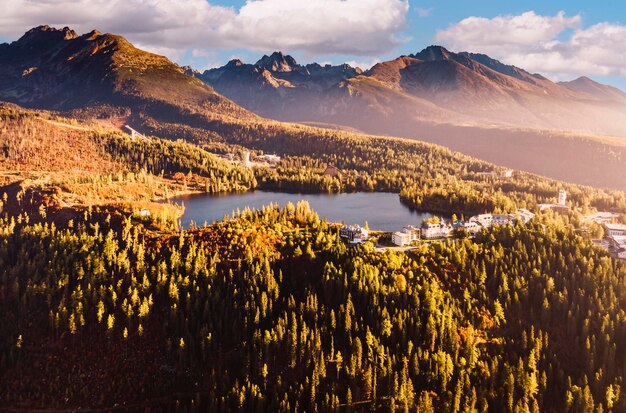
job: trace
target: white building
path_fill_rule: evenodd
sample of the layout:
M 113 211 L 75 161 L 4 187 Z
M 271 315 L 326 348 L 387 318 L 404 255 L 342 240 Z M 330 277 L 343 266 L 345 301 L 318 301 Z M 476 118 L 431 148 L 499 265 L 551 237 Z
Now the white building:
M 271 165 L 275 165 L 279 163 L 281 159 L 281 157 L 273 154 L 265 154 L 263 155 L 257 156 L 257 161 L 264 162 L 265 162 Z
M 567 196 L 567 194 L 565 190 L 561 189 L 560 191 L 559 189 L 558 200 L 558 205 L 565 206 L 566 206 Z
M 415 227 L 411 225 L 409 225 L 404 227 L 402 232 L 410 235 L 410 241 L 413 242 L 420 240 L 421 236 L 421 232 L 420 228 Z
M 411 240 L 411 234 L 404 232 L 394 232 L 392 235 L 392 243 L 395 245 L 399 246 L 403 246 L 410 245 L 412 241 Z
M 613 224 L 608 223 L 604 224 L 604 225 L 607 238 L 608 237 L 614 237 L 625 236 L 626 234 L 626 225 L 622 224 Z
M 569 211 L 569 207 L 567 204 L 567 194 L 564 189 L 559 190 L 557 202 L 556 204 L 552 204 L 546 203 L 542 204 L 538 204 L 539 210 L 542 212 L 549 209 L 561 213 L 566 213 Z
M 532 220 L 536 215 L 527 209 L 521 208 L 517 210 L 515 214 L 516 218 L 520 220 L 525 224 Z
M 424 221 L 421 227 L 421 232 L 422 238 L 427 239 L 431 239 L 444 238 L 449 236 L 452 231 L 452 227 L 450 225 L 443 222 L 437 223 L 431 223 Z
M 620 217 L 620 214 L 616 213 L 609 212 L 605 212 L 601 211 L 585 216 L 585 221 L 590 222 L 594 222 L 600 224 L 610 223 Z
M 512 215 L 504 214 L 481 214 L 470 218 L 470 222 L 475 222 L 479 224 L 485 228 L 489 228 L 494 225 L 507 225 L 512 223 L 513 219 Z
M 345 239 L 349 242 L 354 244 L 363 243 L 369 239 L 369 231 L 359 225 L 344 225 L 340 230 L 340 237 Z
M 479 232 L 482 228 L 482 226 L 476 222 L 470 221 L 468 222 L 464 222 L 462 226 L 464 230 L 468 232 L 469 234 L 474 235 Z
M 555 204 L 538 204 L 538 205 L 540 212 L 542 212 L 546 210 L 552 210 L 559 213 L 564 213 L 566 214 L 569 210 L 569 206 L 565 205 Z
M 243 164 L 246 168 L 250 168 L 251 166 L 250 156 L 250 152 L 249 151 L 245 151 L 243 154 Z
M 392 241 L 395 245 L 400 246 L 410 245 L 412 243 L 420 240 L 421 236 L 421 229 L 410 225 L 404 227 L 402 231 L 394 232 L 392 235 Z

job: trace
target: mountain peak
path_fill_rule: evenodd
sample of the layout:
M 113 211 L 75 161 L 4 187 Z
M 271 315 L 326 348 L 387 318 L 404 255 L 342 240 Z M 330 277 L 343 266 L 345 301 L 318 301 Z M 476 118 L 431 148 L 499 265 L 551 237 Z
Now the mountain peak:
M 200 74 L 200 72 L 192 67 L 188 65 L 184 66 L 181 67 L 181 68 L 185 74 L 191 76 L 195 77 Z
M 603 87 L 607 86 L 595 81 L 587 76 L 582 76 L 570 81 L 563 81 L 558 83 L 563 86 L 572 87 Z
M 452 54 L 452 53 L 442 46 L 435 45 L 431 45 L 420 52 L 414 55 L 414 57 L 421 60 L 430 61 L 449 60 Z
M 231 59 L 226 65 L 226 67 L 238 67 L 244 65 L 244 63 L 239 59 Z
M 82 35 L 88 39 L 94 39 L 102 35 L 103 34 L 99 31 L 94 29 L 90 32 L 84 35 Z
M 57 29 L 53 27 L 46 25 L 41 25 L 27 31 L 21 39 L 28 39 L 45 36 L 57 38 L 61 38 L 64 40 L 70 40 L 78 37 L 78 34 L 67 26 L 61 29 Z
M 597 99 L 617 101 L 622 102 L 626 102 L 626 93 L 623 91 L 615 87 L 597 82 L 590 78 L 585 76 L 582 76 L 574 80 L 563 82 L 559 82 L 560 85 L 572 90 L 585 93 L 586 94 Z
M 44 50 L 68 40 L 72 40 L 78 37 L 78 34 L 73 30 L 67 27 L 61 29 L 57 29 L 46 25 L 42 25 L 37 27 L 33 28 L 28 31 L 14 43 L 23 50 Z
M 285 55 L 280 51 L 276 51 L 269 56 L 265 55 L 258 61 L 256 63 L 257 66 L 260 66 L 273 72 L 290 72 L 296 69 L 300 68 L 296 61 L 293 57 L 289 55 Z

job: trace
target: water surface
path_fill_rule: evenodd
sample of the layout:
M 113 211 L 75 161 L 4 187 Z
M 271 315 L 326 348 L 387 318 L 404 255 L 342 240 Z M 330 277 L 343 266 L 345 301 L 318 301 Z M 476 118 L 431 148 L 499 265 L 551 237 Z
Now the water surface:
M 210 195 L 195 195 L 173 198 L 172 201 L 185 206 L 185 213 L 181 220 L 183 228 L 189 228 L 192 222 L 198 225 L 222 220 L 225 215 L 233 216 L 233 211 L 241 210 L 245 208 L 258 209 L 271 204 L 277 204 L 283 207 L 290 201 L 295 205 L 299 200 L 306 200 L 319 216 L 333 222 L 339 222 L 364 225 L 366 221 L 372 230 L 394 231 L 400 230 L 406 225 L 419 225 L 425 219 L 430 218 L 434 214 L 414 211 L 401 203 L 398 194 L 388 193 L 363 193 L 323 194 L 299 194 L 258 190 L 253 192 Z

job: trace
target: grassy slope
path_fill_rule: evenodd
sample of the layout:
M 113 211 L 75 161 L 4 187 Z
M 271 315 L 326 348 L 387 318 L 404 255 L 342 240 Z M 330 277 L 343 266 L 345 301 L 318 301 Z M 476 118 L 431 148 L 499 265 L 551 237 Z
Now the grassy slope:
M 254 178 L 250 172 L 241 170 L 193 145 L 182 142 L 172 142 L 153 137 L 150 142 L 132 142 L 128 136 L 114 129 L 88 124 L 81 124 L 69 119 L 56 117 L 49 113 L 29 111 L 10 105 L 0 106 L 0 193 L 6 193 L 6 199 L 0 200 L 3 211 L 15 216 L 24 210 L 31 211 L 42 208 L 60 219 L 59 223 L 67 222 L 76 212 L 88 206 L 108 204 L 123 210 L 135 211 L 145 207 L 156 213 L 177 214 L 174 210 L 164 210 L 164 205 L 155 201 L 173 195 L 190 192 L 245 190 L 254 185 Z

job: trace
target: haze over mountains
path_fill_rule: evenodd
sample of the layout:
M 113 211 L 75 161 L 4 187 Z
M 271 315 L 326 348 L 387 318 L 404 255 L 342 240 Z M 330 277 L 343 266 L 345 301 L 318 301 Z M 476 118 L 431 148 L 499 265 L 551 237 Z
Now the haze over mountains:
M 626 93 L 583 77 L 571 82 L 555 83 L 539 74 L 532 74 L 520 68 L 504 64 L 485 55 L 464 52 L 453 53 L 440 46 L 431 46 L 418 53 L 377 64 L 365 72 L 347 65 L 339 66 L 300 65 L 291 57 L 278 52 L 265 56 L 253 65 L 234 60 L 220 68 L 208 70 L 197 76 L 213 86 L 220 93 L 240 104 L 264 116 L 291 121 L 319 121 L 353 126 L 374 133 L 406 133 L 419 122 L 464 125 L 535 128 L 615 135 L 626 135 L 626 126 L 621 120 L 626 112 Z
M 220 68 L 208 70 L 197 76 L 214 87 L 219 93 L 264 116 L 285 120 L 344 124 L 374 133 L 406 134 L 420 123 L 535 128 L 615 135 L 626 135 L 626 126 L 621 121 L 626 109 L 626 93 L 583 77 L 571 82 L 555 83 L 538 74 L 531 74 L 522 69 L 504 64 L 485 55 L 464 52 L 453 53 L 440 46 L 431 46 L 418 53 L 377 64 L 365 73 L 348 65 L 338 66 L 300 65 L 290 56 L 277 52 L 263 58 L 253 65 L 234 60 Z
M 624 166 L 624 158 L 607 154 L 612 150 L 599 147 L 608 141 L 600 136 L 626 136 L 626 93 L 616 88 L 598 83 L 584 76 L 571 82 L 556 83 L 539 74 L 532 74 L 520 68 L 504 64 L 485 55 L 465 52 L 453 53 L 440 46 L 431 46 L 418 53 L 377 64 L 365 72 L 346 66 L 325 67 L 316 72 L 277 51 L 252 65 L 233 60 L 223 67 L 195 74 L 221 93 L 254 112 L 263 116 L 287 121 L 342 125 L 369 133 L 402 136 L 440 144 L 489 161 L 585 184 L 623 187 L 622 176 L 588 166 L 604 158 Z M 621 146 L 625 143 L 620 138 L 610 143 Z
M 146 132 L 172 138 L 199 140 L 249 134 L 251 124 L 264 129 L 266 135 L 287 134 L 290 126 L 266 120 L 256 115 L 286 121 L 337 125 L 377 134 L 394 135 L 438 143 L 491 162 L 578 183 L 626 189 L 626 143 L 620 139 L 608 141 L 592 135 L 626 136 L 626 93 L 583 77 L 571 82 L 555 83 L 540 75 L 507 65 L 480 54 L 454 53 L 435 45 L 418 53 L 381 63 L 364 72 L 348 65 L 299 64 L 291 57 L 278 52 L 264 56 L 253 65 L 234 60 L 222 67 L 199 73 L 190 68 L 182 68 L 163 57 L 137 49 L 122 37 L 95 31 L 81 35 L 68 28 L 59 29 L 41 26 L 30 30 L 16 42 L 0 45 L 0 99 L 29 107 L 55 110 L 77 117 L 92 118 L 118 126 L 127 123 Z

